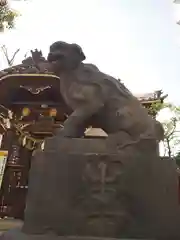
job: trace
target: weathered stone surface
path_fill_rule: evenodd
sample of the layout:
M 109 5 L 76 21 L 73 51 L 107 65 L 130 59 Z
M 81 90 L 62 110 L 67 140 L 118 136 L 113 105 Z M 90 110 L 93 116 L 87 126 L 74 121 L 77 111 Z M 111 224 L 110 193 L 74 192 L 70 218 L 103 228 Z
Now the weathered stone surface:
M 57 136 L 49 138 L 47 138 L 45 142 L 45 151 L 60 151 L 66 153 L 67 151 L 73 153 L 77 153 L 81 154 L 88 153 L 92 153 L 96 154 L 103 153 L 107 154 L 114 153 L 117 151 L 117 147 L 116 143 L 107 139 L 92 139 L 70 138 L 61 138 Z
M 83 63 L 86 57 L 81 47 L 76 44 L 71 44 L 61 41 L 57 41 L 50 45 L 47 59 L 52 70 L 60 79 L 60 93 L 64 101 L 70 110 L 68 118 L 63 123 L 63 127 L 57 131 L 58 135 L 71 138 L 84 136 L 85 129 L 90 126 L 102 128 L 108 135 L 119 134 L 119 142 L 123 143 L 125 138 L 129 141 L 134 141 L 146 137 L 156 139 L 159 141 L 163 139 L 164 135 L 164 130 L 161 124 L 156 122 L 150 115 L 149 117 L 147 109 L 143 108 L 137 98 L 133 96 L 133 95 L 121 81 L 114 78 L 113 77 L 102 72 L 93 64 Z M 160 96 L 161 92 L 156 94 Z
M 87 237 L 69 236 L 57 236 L 52 234 L 40 235 L 29 235 L 22 232 L 18 229 L 14 229 L 4 234 L 0 238 L 0 240 L 140 240 L 140 239 L 136 239 L 128 238 L 124 239 L 105 238 Z M 151 240 L 149 239 L 141 239 L 142 240 Z
M 118 150 L 115 146 L 110 144 L 104 139 L 74 139 L 68 139 L 55 138 L 55 142 L 53 147 L 53 138 L 50 145 L 46 145 L 46 150 L 35 155 L 32 164 L 30 175 L 29 190 L 23 230 L 26 234 L 46 234 L 52 232 L 58 235 L 67 235 L 122 238 L 125 237 L 168 237 L 179 236 L 178 223 L 178 206 L 177 177 L 175 173 L 175 167 L 172 161 L 162 161 L 157 157 L 155 149 L 156 142 L 148 140 L 135 145 L 128 145 L 122 149 Z M 97 145 L 101 147 L 99 153 Z

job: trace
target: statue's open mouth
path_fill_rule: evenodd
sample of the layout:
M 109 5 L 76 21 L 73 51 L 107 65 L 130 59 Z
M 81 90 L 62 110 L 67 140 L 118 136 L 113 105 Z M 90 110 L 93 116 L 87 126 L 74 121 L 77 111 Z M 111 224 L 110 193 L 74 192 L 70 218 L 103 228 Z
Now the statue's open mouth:
M 49 53 L 47 59 L 48 61 L 52 63 L 56 63 L 56 62 L 61 60 L 65 58 L 65 56 L 64 55 L 60 53 L 55 52 L 53 53 Z

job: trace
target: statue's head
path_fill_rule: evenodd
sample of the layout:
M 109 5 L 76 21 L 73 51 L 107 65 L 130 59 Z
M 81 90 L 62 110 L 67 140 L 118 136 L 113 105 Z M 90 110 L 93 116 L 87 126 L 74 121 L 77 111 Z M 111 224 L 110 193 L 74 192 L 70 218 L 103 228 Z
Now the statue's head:
M 58 72 L 64 70 L 77 68 L 76 67 L 86 58 L 80 46 L 76 44 L 70 44 L 65 42 L 59 41 L 57 41 L 50 46 L 50 50 L 48 56 L 48 60 L 53 66 L 55 72 Z

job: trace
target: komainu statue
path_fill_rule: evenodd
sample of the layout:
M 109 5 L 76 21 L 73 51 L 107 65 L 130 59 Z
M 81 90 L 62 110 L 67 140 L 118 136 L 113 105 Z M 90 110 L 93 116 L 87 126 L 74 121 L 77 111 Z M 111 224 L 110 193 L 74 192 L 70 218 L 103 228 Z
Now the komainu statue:
M 130 139 L 135 141 L 142 137 L 155 138 L 159 140 L 163 140 L 163 129 L 160 123 L 158 123 L 149 116 L 147 111 L 124 85 L 124 84 L 110 76 L 100 71 L 95 65 L 82 63 L 86 58 L 81 47 L 76 44 L 70 44 L 59 41 L 54 43 L 50 47 L 50 51 L 48 55 L 48 61 L 52 64 L 52 68 L 56 75 L 60 76 L 60 91 L 67 105 L 72 109 L 72 113 L 68 119 L 64 122 L 64 128 L 59 131 L 59 134 L 66 137 L 77 137 L 82 136 L 86 127 L 90 124 L 101 128 L 109 134 L 119 133 L 118 135 L 124 138 Z
M 82 49 L 76 44 L 70 44 L 63 42 L 56 42 L 51 45 L 46 63 L 48 68 L 60 78 L 60 92 L 70 110 L 62 128 L 57 130 L 57 135 L 45 139 L 44 150 L 37 150 L 31 162 L 28 184 L 28 192 L 23 226 L 19 229 L 13 229 L 0 236 L 1 240 L 34 240 L 38 239 L 47 240 L 81 240 L 134 239 L 180 239 L 179 223 L 180 219 L 180 211 L 178 199 L 178 179 L 174 161 L 161 161 L 157 151 L 157 141 L 163 139 L 164 132 L 161 124 L 152 118 L 138 100 L 121 82 L 108 75 L 103 73 L 95 65 L 82 63 L 86 59 Z M 102 128 L 108 135 L 107 139 L 88 138 L 84 136 L 85 129 L 90 126 Z

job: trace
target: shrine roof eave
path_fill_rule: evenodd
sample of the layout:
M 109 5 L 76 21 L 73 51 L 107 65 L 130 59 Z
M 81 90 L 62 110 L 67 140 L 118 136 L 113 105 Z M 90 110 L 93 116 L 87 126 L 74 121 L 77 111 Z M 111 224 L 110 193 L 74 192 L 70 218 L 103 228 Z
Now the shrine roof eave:
M 0 103 L 2 104 L 6 104 L 4 103 L 9 102 L 10 97 L 11 99 L 10 93 L 12 93 L 16 91 L 16 89 L 21 89 L 19 88 L 28 89 L 32 88 L 39 89 L 44 87 L 45 88 L 51 88 L 56 89 L 57 92 L 59 88 L 60 89 L 60 86 L 59 77 L 56 76 L 51 74 L 41 74 L 37 73 L 29 74 L 30 73 L 24 74 L 18 74 L 14 73 L 16 74 L 9 74 L 1 77 L 0 80 Z M 60 90 L 59 91 L 60 94 Z
M 55 75 L 54 75 L 51 73 L 23 73 L 19 74 L 14 73 L 12 74 L 8 74 L 4 76 L 3 75 L 0 79 L 0 82 L 9 79 L 18 77 L 19 78 L 25 77 L 29 78 L 33 77 L 32 79 L 36 79 L 34 77 L 41 77 L 50 78 L 54 78 L 58 80 L 59 80 L 59 77 Z
M 158 103 L 163 103 L 164 99 L 150 100 L 145 100 L 139 99 L 141 100 L 137 99 L 143 104 L 147 104 L 146 105 Z
M 162 103 L 163 103 L 164 99 L 166 99 L 168 96 L 168 94 L 163 95 L 163 93 L 160 89 L 159 91 L 157 91 L 150 93 L 141 94 L 135 95 L 140 102 L 144 104 Z

